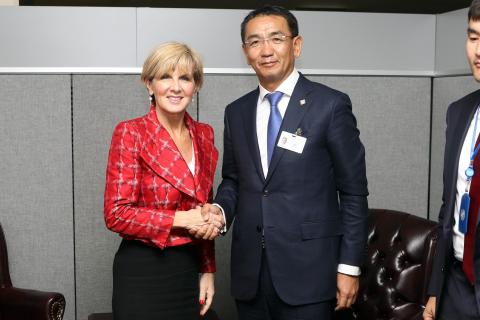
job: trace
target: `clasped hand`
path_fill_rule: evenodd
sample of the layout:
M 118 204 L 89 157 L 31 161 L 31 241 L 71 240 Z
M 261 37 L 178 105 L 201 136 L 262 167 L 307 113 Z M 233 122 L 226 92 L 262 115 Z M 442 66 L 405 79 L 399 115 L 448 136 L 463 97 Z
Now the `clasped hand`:
M 211 204 L 206 204 L 201 207 L 201 215 L 203 219 L 203 223 L 191 225 L 190 224 L 187 228 L 190 234 L 195 237 L 201 239 L 208 240 L 212 240 L 220 234 L 223 229 L 225 225 L 224 217 L 220 208 Z

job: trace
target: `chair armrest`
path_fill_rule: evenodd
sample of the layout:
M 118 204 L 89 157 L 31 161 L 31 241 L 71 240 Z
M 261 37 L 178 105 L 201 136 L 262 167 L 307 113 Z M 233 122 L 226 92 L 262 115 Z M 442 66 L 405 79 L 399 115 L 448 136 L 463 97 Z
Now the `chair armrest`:
M 65 299 L 63 295 L 59 293 L 16 288 L 11 287 L 9 288 L 0 288 L 0 305 L 1 315 L 8 319 L 27 319 L 50 320 L 62 320 L 65 308 Z

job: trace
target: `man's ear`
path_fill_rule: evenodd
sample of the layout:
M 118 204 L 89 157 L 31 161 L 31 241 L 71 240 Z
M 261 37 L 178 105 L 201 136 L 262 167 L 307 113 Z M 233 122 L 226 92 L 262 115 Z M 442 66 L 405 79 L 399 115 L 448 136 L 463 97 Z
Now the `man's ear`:
M 299 34 L 298 36 L 294 38 L 293 43 L 294 54 L 295 58 L 298 58 L 300 56 L 302 48 L 303 43 L 303 39 Z

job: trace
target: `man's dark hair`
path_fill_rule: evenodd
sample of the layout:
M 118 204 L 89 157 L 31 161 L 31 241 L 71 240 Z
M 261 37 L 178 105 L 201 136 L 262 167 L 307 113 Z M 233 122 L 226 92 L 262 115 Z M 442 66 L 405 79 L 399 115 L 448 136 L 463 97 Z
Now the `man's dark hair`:
M 480 0 L 473 0 L 469 9 L 468 14 L 468 21 L 476 21 L 480 20 Z
M 283 17 L 287 22 L 292 37 L 296 37 L 299 33 L 298 28 L 298 24 L 297 20 L 293 14 L 288 10 L 280 6 L 264 6 L 264 7 L 256 9 L 250 12 L 244 19 L 241 24 L 241 34 L 242 44 L 245 40 L 245 29 L 248 22 L 254 18 L 260 16 L 269 16 L 271 15 Z

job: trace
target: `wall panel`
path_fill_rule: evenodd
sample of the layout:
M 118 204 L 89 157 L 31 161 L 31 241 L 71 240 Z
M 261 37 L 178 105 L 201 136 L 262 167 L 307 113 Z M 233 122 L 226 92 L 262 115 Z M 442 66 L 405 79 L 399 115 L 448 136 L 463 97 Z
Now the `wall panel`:
M 103 195 L 105 183 L 105 171 L 109 147 L 114 126 L 120 121 L 141 116 L 149 110 L 149 103 L 147 93 L 139 79 L 139 75 L 74 75 L 73 80 L 74 179 L 75 187 L 75 237 L 76 259 L 77 293 L 77 319 L 85 320 L 91 312 L 111 312 L 112 262 L 121 238 L 106 229 L 103 217 Z
M 385 77 L 311 77 L 311 78 L 349 94 L 352 101 L 353 111 L 357 118 L 361 138 L 366 150 L 367 175 L 369 184 L 369 208 L 386 208 L 408 212 L 427 218 L 429 147 L 429 138 L 431 79 L 427 78 Z
M 70 76 L 66 75 L 0 75 L 0 134 L 1 138 L 0 151 L 0 221 L 4 229 L 9 253 L 10 271 L 14 286 L 49 291 L 57 291 L 64 294 L 67 302 L 65 320 L 74 320 L 74 267 L 72 194 Z

